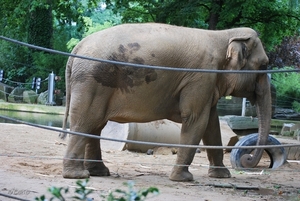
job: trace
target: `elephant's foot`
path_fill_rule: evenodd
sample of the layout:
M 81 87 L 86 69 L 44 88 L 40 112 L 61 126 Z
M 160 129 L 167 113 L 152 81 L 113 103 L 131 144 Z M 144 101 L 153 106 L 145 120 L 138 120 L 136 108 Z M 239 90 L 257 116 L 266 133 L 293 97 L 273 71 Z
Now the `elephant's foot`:
M 218 178 L 229 178 L 231 177 L 231 173 L 230 172 L 227 168 L 223 167 L 216 168 L 210 167 L 208 171 L 208 175 L 209 177 Z
M 105 163 L 98 163 L 88 162 L 90 163 L 85 163 L 85 167 L 89 172 L 91 176 L 110 176 L 110 172 L 108 168 L 103 164 Z
M 66 158 L 63 162 L 63 169 L 62 176 L 65 178 L 76 179 L 80 179 L 89 178 L 90 176 L 90 175 L 89 171 L 84 168 L 83 163 L 82 161 L 66 160 Z
M 175 166 L 172 171 L 170 176 L 169 177 L 170 180 L 175 181 L 192 181 L 193 179 L 193 175 L 188 171 L 188 167 L 184 167 L 184 168 L 176 166 Z
M 63 173 L 62 174 L 64 178 L 75 179 L 80 179 L 89 178 L 90 176 L 90 174 L 88 170 L 77 169 L 71 168 L 66 168 L 64 167 L 63 169 Z

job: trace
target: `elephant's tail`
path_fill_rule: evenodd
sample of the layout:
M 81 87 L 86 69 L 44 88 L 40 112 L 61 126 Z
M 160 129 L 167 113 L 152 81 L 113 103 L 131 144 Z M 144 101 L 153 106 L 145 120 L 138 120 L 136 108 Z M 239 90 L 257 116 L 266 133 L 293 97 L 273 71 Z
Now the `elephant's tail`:
M 66 91 L 66 106 L 65 113 L 63 121 L 62 129 L 65 130 L 66 130 L 68 118 L 69 114 L 70 102 L 71 95 L 70 82 L 71 71 L 74 58 L 73 57 L 69 57 L 66 67 L 65 75 Z M 59 135 L 59 136 L 61 139 L 65 139 L 67 135 L 67 133 L 63 132 L 62 131 Z

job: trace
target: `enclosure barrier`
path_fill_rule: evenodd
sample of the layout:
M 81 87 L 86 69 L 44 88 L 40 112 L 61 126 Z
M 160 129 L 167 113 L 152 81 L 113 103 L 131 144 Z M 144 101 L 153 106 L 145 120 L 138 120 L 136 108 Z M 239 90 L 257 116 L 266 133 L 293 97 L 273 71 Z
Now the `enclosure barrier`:
M 220 70 L 202 69 L 180 68 L 171 67 L 167 67 L 151 65 L 145 65 L 132 63 L 124 62 L 109 60 L 90 57 L 79 55 L 74 54 L 56 50 L 51 49 L 38 46 L 30 44 L 16 40 L 8 38 L 9 37 L 0 36 L 0 40 L 1 39 L 17 44 L 31 48 L 47 52 L 56 54 L 60 54 L 66 56 L 74 57 L 93 61 L 108 63 L 117 65 L 128 66 L 139 68 L 145 68 L 159 70 L 172 71 L 191 72 L 212 73 L 232 73 L 243 74 L 243 73 L 247 74 L 260 73 L 258 74 L 273 73 L 294 72 L 300 72 L 300 69 L 296 69 L 274 70 L 224 70 Z
M 164 147 L 185 148 L 214 149 L 253 149 L 260 148 L 258 149 L 272 148 L 291 147 L 296 146 L 294 147 L 300 146 L 300 144 L 292 144 L 268 145 L 264 145 L 246 146 L 248 147 L 242 146 L 218 146 L 196 145 L 174 144 L 166 143 L 146 142 L 142 141 L 132 140 L 128 140 L 118 139 L 100 136 L 78 132 L 59 129 L 54 127 L 49 127 L 41 125 L 31 123 L 19 120 L 1 115 L 0 114 L 0 118 L 1 118 L 19 123 L 26 125 L 48 130 L 57 132 L 81 136 L 82 137 L 86 137 L 101 140 L 105 140 L 119 142 L 136 144 L 149 145 Z
M 193 69 L 181 68 L 169 67 L 157 66 L 145 65 L 123 62 L 107 60 L 88 57 L 64 52 L 42 47 L 29 44 L 12 39 L 0 35 L 0 39 L 1 39 L 17 44 L 25 46 L 31 48 L 51 53 L 80 58 L 94 61 L 101 62 L 109 63 L 117 65 L 129 66 L 139 68 L 147 68 L 159 70 L 177 71 L 188 72 L 213 73 L 258 73 L 262 74 L 269 73 L 297 72 L 300 72 L 300 69 L 278 70 L 260 70 L 256 71 L 252 70 L 242 70 L 244 71 L 236 70 L 221 70 L 199 69 Z M 163 147 L 186 148 L 192 148 L 215 149 L 253 149 L 258 148 L 262 149 L 269 148 L 293 147 L 300 146 L 300 144 L 271 145 L 249 146 L 216 146 L 194 145 L 171 144 L 165 143 L 161 143 L 147 142 L 131 140 L 123 140 L 92 135 L 78 132 L 70 131 L 34 124 L 0 115 L 0 118 L 6 119 L 12 121 L 26 125 L 58 132 L 62 133 L 66 133 L 74 135 L 78 135 L 83 137 L 87 137 L 100 140 L 108 140 L 118 142 L 130 143 L 135 144 L 144 144 Z M 28 201 L 28 200 L 0 193 L 0 195 L 5 197 L 23 201 Z M 13 156 L 11 155 L 0 154 L 0 156 Z M 202 167 L 209 167 L 206 165 L 199 165 Z M 232 169 L 227 167 L 217 167 L 220 168 L 225 168 Z M 274 171 L 284 171 L 282 170 L 271 170 Z M 94 160 L 84 160 L 87 161 L 96 161 Z M 101 162 L 99 159 L 95 162 Z M 254 169 L 262 170 L 257 168 L 251 168 Z M 167 164 L 173 166 L 175 164 Z M 3 71 L 2 73 L 2 80 L 3 78 Z M 18 156 L 14 155 L 16 157 L 22 157 Z M 161 163 L 156 165 L 162 165 Z M 75 160 L 73 159 L 67 159 L 70 160 Z M 241 170 L 241 168 L 238 169 Z

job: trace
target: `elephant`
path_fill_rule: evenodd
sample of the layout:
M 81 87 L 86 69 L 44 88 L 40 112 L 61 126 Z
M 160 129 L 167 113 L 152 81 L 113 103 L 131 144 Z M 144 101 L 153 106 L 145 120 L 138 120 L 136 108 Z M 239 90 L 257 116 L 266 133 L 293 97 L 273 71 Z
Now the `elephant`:
M 271 100 L 269 79 L 266 73 L 241 73 L 245 70 L 267 70 L 268 58 L 256 31 L 246 27 L 214 31 L 156 23 L 133 23 L 119 25 L 91 34 L 78 43 L 73 50 L 72 54 L 121 62 L 132 63 L 142 65 L 194 69 L 227 70 L 238 70 L 238 72 L 231 73 L 180 71 L 173 71 L 161 69 L 139 68 L 131 66 L 84 59 L 70 56 L 66 65 L 65 77 L 66 81 L 66 111 L 63 124 L 65 130 L 68 117 L 70 118 L 70 130 L 100 136 L 101 131 L 109 120 L 121 123 L 138 122 L 147 122 L 163 119 L 168 119 L 182 124 L 180 136 L 180 144 L 189 145 L 198 145 L 202 139 L 205 145 L 222 146 L 219 119 L 216 107 L 218 100 L 223 96 L 245 97 L 256 105 L 259 122 L 259 137 L 257 141 L 257 145 L 265 145 L 269 134 L 271 115 Z M 91 176 L 109 176 L 110 172 L 103 162 L 99 140 L 75 135 L 70 135 L 63 163 L 63 170 L 62 174 L 64 178 L 87 178 Z M 176 162 L 168 179 L 175 181 L 191 181 L 195 179 L 188 169 L 195 155 L 195 148 L 178 148 Z M 231 173 L 223 164 L 223 151 L 219 149 L 207 149 L 207 155 L 209 163 L 208 176 L 216 178 L 231 178 Z M 256 149 L 252 154 L 245 154 L 241 158 L 244 167 L 254 167 L 258 164 L 264 149 Z

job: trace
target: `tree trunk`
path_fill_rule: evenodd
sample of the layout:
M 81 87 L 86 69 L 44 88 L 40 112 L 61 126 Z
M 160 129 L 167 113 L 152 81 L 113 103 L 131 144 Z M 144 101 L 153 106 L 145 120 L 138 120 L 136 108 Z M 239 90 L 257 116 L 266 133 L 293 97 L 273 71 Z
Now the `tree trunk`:
M 220 14 L 219 14 L 221 11 L 222 5 L 223 7 L 224 1 L 222 0 L 212 0 L 211 3 L 211 8 L 208 21 L 209 25 L 208 29 L 211 30 L 215 30 L 217 29 L 217 25 L 219 21 Z
M 43 7 L 38 7 L 36 8 L 31 12 L 29 14 L 28 37 L 28 43 L 48 48 L 52 48 L 53 25 L 53 18 L 51 6 L 47 7 L 49 8 Z M 50 3 L 50 1 L 47 2 Z

